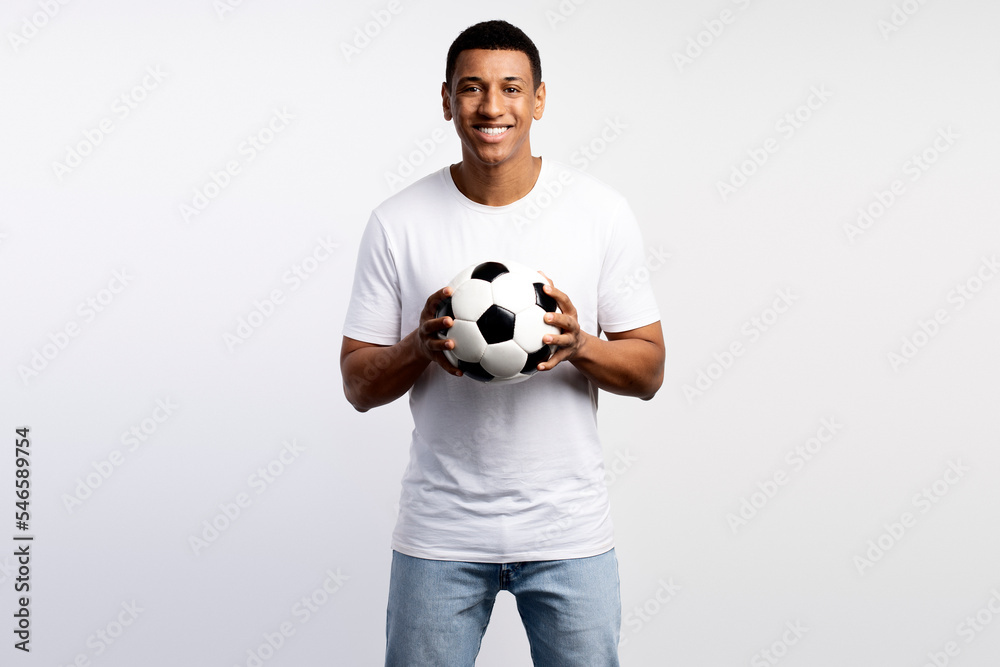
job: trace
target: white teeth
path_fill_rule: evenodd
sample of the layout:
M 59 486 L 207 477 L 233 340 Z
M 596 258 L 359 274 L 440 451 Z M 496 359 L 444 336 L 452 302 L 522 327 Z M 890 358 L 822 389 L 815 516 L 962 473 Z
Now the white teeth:
M 476 128 L 481 132 L 490 135 L 498 135 L 505 132 L 510 128 L 504 127 L 498 128 L 492 127 L 487 128 Z

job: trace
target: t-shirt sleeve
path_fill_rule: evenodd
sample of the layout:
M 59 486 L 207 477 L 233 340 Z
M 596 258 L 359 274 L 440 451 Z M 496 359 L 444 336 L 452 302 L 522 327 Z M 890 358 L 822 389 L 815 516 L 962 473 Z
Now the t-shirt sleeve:
M 617 208 L 610 232 L 598 289 L 598 323 L 603 331 L 615 333 L 627 331 L 651 324 L 661 319 L 651 284 L 649 269 L 645 264 L 645 250 L 641 233 L 637 220 L 628 204 L 623 200 Z
M 364 342 L 381 345 L 392 345 L 400 340 L 401 302 L 398 277 L 389 238 L 377 214 L 373 212 L 363 233 L 359 248 L 352 290 L 343 331 L 344 336 Z

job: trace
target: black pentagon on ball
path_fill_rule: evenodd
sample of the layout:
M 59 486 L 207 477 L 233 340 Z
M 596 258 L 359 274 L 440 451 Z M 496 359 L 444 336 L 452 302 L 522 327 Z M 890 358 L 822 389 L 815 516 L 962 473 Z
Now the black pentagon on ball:
M 498 262 L 485 262 L 480 264 L 476 267 L 471 275 L 471 279 L 478 279 L 487 282 L 491 282 L 501 275 L 509 273 L 508 267 Z
M 482 382 L 488 382 L 494 379 L 494 376 L 488 372 L 477 362 L 468 362 L 459 360 L 458 368 L 467 376 L 475 380 Z
M 556 312 L 557 308 L 557 304 L 554 298 L 543 291 L 544 283 L 533 283 L 536 297 L 535 300 L 536 304 L 546 312 Z
M 537 366 L 538 364 L 548 360 L 551 355 L 550 349 L 548 345 L 544 345 L 534 352 L 529 354 L 526 362 L 521 371 L 522 374 L 529 375 L 537 372 Z
M 477 320 L 477 325 L 488 345 L 511 340 L 514 334 L 515 314 L 509 310 L 494 304 L 487 309 Z
M 447 316 L 454 319 L 454 315 L 452 307 L 452 301 L 451 297 L 445 297 L 438 305 L 436 312 L 436 318 L 439 318 Z M 440 338 L 447 338 L 449 329 L 443 329 L 437 332 L 437 336 Z

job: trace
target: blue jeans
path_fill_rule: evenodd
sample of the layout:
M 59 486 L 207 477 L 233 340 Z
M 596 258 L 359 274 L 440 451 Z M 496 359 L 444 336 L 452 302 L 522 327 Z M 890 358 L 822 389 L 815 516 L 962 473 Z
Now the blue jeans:
M 520 562 L 500 564 L 431 560 L 412 557 L 393 551 L 387 617 L 386 667 L 473 667 L 499 590 L 509 590 L 514 596 L 528 638 L 533 664 L 537 667 L 617 667 L 621 619 L 621 608 L 617 560 L 613 549 L 601 555 L 576 559 Z

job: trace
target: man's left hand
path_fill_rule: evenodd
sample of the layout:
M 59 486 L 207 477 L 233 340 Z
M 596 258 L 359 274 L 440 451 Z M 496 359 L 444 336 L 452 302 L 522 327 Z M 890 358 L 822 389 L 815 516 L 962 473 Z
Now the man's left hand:
M 561 312 L 545 314 L 545 322 L 560 329 L 560 334 L 546 334 L 543 339 L 543 343 L 556 345 L 558 349 L 548 360 L 539 364 L 537 368 L 541 371 L 550 370 L 563 361 L 568 361 L 580 354 L 586 342 L 588 335 L 580 329 L 576 309 L 569 297 L 563 292 L 555 287 L 551 279 L 545 276 L 549 283 L 543 287 L 544 292 L 554 298 Z

